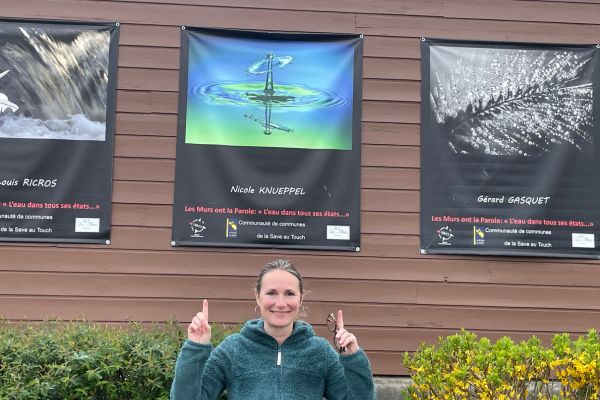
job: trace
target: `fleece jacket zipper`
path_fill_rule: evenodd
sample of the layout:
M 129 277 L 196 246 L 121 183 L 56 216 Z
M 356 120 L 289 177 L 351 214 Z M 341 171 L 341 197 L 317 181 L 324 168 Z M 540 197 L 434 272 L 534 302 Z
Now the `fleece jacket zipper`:
M 282 369 L 281 364 L 282 366 L 282 360 L 281 345 L 278 345 L 277 350 L 277 357 L 276 366 L 278 367 L 277 376 L 278 374 L 277 380 L 278 378 L 278 387 L 279 399 L 281 399 L 282 391 L 281 392 L 282 373 Z

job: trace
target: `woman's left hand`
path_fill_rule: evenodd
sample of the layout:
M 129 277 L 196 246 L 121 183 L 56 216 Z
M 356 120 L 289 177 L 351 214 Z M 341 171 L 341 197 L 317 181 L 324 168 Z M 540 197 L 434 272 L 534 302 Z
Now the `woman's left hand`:
M 344 347 L 346 351 L 341 354 L 349 355 L 354 353 L 358 351 L 359 347 L 356 336 L 344 328 L 343 314 L 342 310 L 338 310 L 337 323 L 337 327 L 338 331 L 336 335 L 337 342 L 338 342 L 340 347 Z

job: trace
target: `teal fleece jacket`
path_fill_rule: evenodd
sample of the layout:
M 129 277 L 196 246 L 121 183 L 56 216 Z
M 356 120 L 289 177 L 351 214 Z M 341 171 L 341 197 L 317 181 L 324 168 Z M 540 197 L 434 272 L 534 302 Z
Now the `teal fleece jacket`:
M 186 340 L 177 359 L 174 379 L 171 389 L 171 400 L 217 400 L 222 392 L 227 389 L 228 400 L 320 400 L 324 397 L 330 400 L 375 400 L 374 386 L 370 364 L 366 355 L 362 349 L 351 355 L 341 355 L 323 338 L 316 336 L 308 323 L 296 320 L 292 333 L 281 346 L 264 331 L 264 322 L 260 320 L 251 320 L 246 322 L 240 333 L 228 336 L 213 350 L 212 346 L 199 344 Z

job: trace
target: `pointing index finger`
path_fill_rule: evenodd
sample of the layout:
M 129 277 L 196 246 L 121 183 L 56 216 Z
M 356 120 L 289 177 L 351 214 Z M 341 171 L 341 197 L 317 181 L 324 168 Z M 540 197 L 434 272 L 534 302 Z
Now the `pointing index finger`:
M 206 299 L 204 299 L 203 302 L 202 312 L 204 316 L 204 317 L 208 322 L 208 300 Z
M 339 310 L 338 311 L 337 324 L 337 328 L 339 329 L 343 329 L 344 327 L 343 314 L 341 309 Z

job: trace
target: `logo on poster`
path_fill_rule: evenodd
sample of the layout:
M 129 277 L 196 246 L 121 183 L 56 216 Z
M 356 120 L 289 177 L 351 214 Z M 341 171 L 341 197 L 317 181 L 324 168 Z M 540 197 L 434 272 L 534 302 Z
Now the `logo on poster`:
M 237 237 L 238 225 L 238 219 L 236 218 L 227 218 L 226 223 L 226 237 L 229 238 L 233 238 Z
M 191 230 L 194 231 L 192 235 L 189 236 L 193 237 L 202 237 L 204 236 L 200 234 L 207 229 L 204 222 L 200 217 L 189 222 Z
M 448 227 L 450 226 L 444 226 L 436 231 L 440 240 L 441 241 L 437 243 L 440 245 L 447 245 L 447 246 L 451 245 L 450 240 L 453 236 L 451 228 Z
M 485 228 L 480 226 L 473 226 L 473 243 L 475 246 L 480 245 L 484 245 L 485 243 Z

